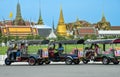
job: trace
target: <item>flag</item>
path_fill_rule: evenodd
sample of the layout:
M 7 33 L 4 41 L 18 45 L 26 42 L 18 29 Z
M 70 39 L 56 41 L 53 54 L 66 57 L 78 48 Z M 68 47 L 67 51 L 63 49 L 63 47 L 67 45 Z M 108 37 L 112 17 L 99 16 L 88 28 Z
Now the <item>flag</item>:
M 10 11 L 9 18 L 12 18 L 13 17 L 13 13 L 11 12 Z

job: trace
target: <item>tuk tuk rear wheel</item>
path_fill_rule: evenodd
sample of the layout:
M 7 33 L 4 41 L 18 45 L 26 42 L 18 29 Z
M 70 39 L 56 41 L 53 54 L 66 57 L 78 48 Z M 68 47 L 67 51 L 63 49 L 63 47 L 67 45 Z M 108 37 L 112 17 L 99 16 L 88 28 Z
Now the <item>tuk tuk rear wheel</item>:
M 7 65 L 11 65 L 11 61 L 7 58 L 5 60 L 5 64 Z
M 34 57 L 30 57 L 28 63 L 30 64 L 28 65 L 34 66 L 32 65 L 36 65 L 36 59 Z
M 110 60 L 106 57 L 104 57 L 102 61 L 103 64 L 106 65 L 110 63 Z

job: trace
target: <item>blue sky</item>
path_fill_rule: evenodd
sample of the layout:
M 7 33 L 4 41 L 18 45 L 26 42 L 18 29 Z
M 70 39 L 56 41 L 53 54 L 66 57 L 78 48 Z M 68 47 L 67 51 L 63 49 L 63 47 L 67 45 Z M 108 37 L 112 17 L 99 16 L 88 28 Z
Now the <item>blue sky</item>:
M 54 20 L 55 27 L 57 25 L 59 17 L 60 10 L 60 6 L 62 6 L 63 12 L 65 23 L 73 22 L 76 21 L 77 16 L 80 20 L 85 20 L 91 23 L 94 23 L 100 21 L 102 16 L 103 10 L 106 17 L 107 21 L 110 21 L 111 25 L 114 26 L 120 26 L 120 0 L 19 0 L 21 6 L 21 10 L 22 16 L 24 19 L 25 20 L 30 20 L 36 22 L 38 21 L 39 13 L 39 8 L 41 8 L 42 17 L 45 24 L 51 26 L 52 24 L 53 18 Z M 3 18 L 7 20 L 9 20 L 9 16 L 10 12 L 13 12 L 13 19 L 15 18 L 16 14 L 16 7 L 18 0 L 0 0 L 0 20 L 3 20 Z

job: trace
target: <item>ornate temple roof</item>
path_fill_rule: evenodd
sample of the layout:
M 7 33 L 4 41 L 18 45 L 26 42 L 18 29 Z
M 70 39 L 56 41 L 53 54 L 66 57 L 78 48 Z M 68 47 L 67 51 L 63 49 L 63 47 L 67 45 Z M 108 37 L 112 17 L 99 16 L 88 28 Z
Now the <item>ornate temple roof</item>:
M 18 0 L 16 12 L 16 17 L 13 23 L 15 24 L 13 25 L 25 25 L 25 23 L 23 19 L 21 14 L 21 10 L 19 1 Z
M 101 19 L 102 20 L 98 22 L 96 28 L 98 28 L 98 30 L 110 30 L 111 29 L 111 25 L 110 22 L 107 21 L 104 14 L 103 14 Z
M 41 14 L 41 10 L 40 10 L 38 22 L 37 24 L 43 26 L 41 25 L 45 25 L 44 24 Z

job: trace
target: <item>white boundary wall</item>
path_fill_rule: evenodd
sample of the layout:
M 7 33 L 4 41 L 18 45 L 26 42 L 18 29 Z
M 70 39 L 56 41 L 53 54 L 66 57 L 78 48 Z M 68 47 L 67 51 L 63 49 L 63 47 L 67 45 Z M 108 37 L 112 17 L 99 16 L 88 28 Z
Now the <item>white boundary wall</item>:
M 7 56 L 8 55 L 0 55 L 0 65 L 4 65 L 4 61 Z

